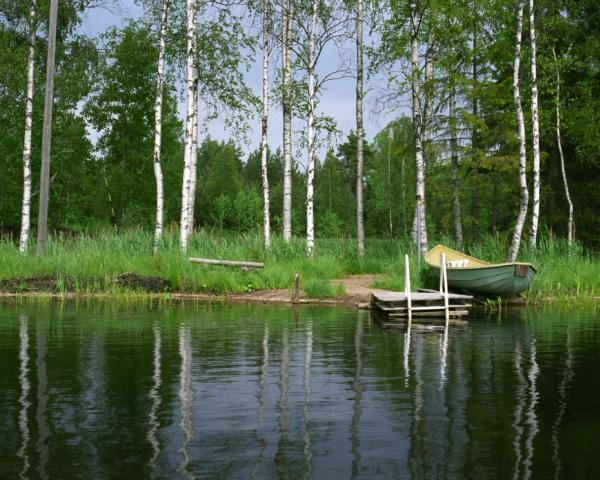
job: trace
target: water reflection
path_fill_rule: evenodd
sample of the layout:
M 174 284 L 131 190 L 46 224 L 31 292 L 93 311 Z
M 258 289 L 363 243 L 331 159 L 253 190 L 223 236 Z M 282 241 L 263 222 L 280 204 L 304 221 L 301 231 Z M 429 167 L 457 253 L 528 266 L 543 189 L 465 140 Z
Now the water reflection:
M 558 389 L 559 410 L 552 431 L 553 458 L 552 459 L 555 466 L 555 473 L 554 477 L 557 479 L 561 477 L 562 464 L 560 454 L 560 430 L 562 426 L 564 416 L 566 412 L 568 395 L 568 390 L 570 386 L 573 375 L 573 355 L 571 341 L 571 329 L 569 325 L 566 334 L 566 343 L 565 348 L 566 352 L 564 369 L 562 375 L 562 379 Z
M 355 376 L 353 382 L 354 399 L 353 406 L 353 413 L 351 423 L 351 447 L 353 459 L 352 460 L 352 479 L 357 478 L 360 472 L 360 463 L 361 459 L 360 448 L 360 433 L 359 425 L 362 411 L 361 406 L 363 391 L 363 386 L 361 378 L 363 365 L 362 364 L 362 348 L 363 326 L 362 318 L 358 315 L 355 332 L 355 353 L 356 367 Z
M 47 406 L 48 398 L 47 391 L 48 385 L 47 374 L 46 351 L 46 339 L 45 322 L 38 320 L 36 331 L 36 359 L 37 381 L 37 401 L 36 418 L 38 430 L 38 439 L 36 443 L 36 448 L 39 453 L 38 475 L 43 480 L 48 478 L 46 469 L 49 456 L 48 445 L 47 443 L 49 434 L 47 420 Z
M 449 326 L 447 324 L 444 329 L 443 334 L 440 338 L 440 385 L 439 389 L 442 390 L 446 382 L 447 368 L 448 341 L 449 330 Z
M 304 478 L 310 478 L 312 473 L 312 447 L 310 425 L 310 410 L 311 388 L 311 367 L 313 344 L 313 337 L 312 322 L 308 322 L 306 333 L 306 341 L 304 363 L 303 385 L 304 389 L 303 412 L 303 426 L 304 456 L 305 460 L 304 473 Z
M 596 374 L 600 353 L 600 324 L 596 317 L 539 317 L 537 312 L 522 317 L 509 313 L 506 317 L 472 319 L 467 328 L 428 332 L 413 328 L 390 333 L 369 322 L 364 314 L 344 310 L 195 306 L 157 317 L 157 312 L 138 310 L 74 310 L 55 315 L 52 309 L 17 307 L 0 313 L 0 478 L 190 478 L 572 478 L 585 471 L 587 478 L 600 477 L 594 440 L 600 433 L 600 380 Z
M 158 413 L 161 402 L 160 390 L 161 384 L 161 332 L 159 324 L 155 324 L 153 329 L 154 337 L 153 362 L 153 384 L 149 396 L 151 403 L 148 422 L 149 423 L 148 440 L 152 448 L 152 455 L 150 461 L 150 467 L 153 477 L 158 476 L 157 467 L 157 461 L 160 451 L 160 444 L 157 435 L 159 428 Z
M 190 458 L 189 445 L 194 436 L 192 423 L 193 403 L 192 378 L 191 379 L 192 361 L 192 351 L 190 330 L 188 326 L 181 325 L 179 329 L 179 351 L 181 359 L 180 380 L 179 398 L 180 400 L 180 414 L 181 416 L 180 425 L 184 438 L 181 446 L 179 450 L 183 457 L 179 469 L 187 478 L 192 479 L 196 477 L 189 470 Z
M 29 346 L 28 317 L 22 314 L 19 317 L 19 360 L 20 364 L 19 369 L 19 383 L 21 391 L 19 398 L 20 411 L 19 412 L 19 429 L 21 437 L 21 445 L 16 455 L 22 460 L 23 464 L 19 477 L 23 479 L 28 478 L 29 462 L 29 457 L 27 452 L 30 436 L 28 420 L 28 410 L 31 404 L 28 399 L 30 390 L 30 384 L 28 379 L 29 367 L 29 356 L 28 352 Z
M 263 335 L 261 345 L 262 349 L 261 356 L 261 366 L 259 379 L 258 402 L 258 413 L 256 433 L 259 445 L 259 452 L 252 474 L 252 478 L 259 478 L 258 474 L 258 470 L 262 463 L 264 453 L 267 446 L 267 441 L 262 430 L 264 425 L 265 410 L 267 399 L 268 365 L 269 367 L 269 330 L 268 325 L 265 321 L 263 329 Z
M 279 439 L 275 456 L 274 461 L 280 475 L 287 476 L 286 450 L 288 441 L 289 418 L 288 405 L 289 371 L 289 357 L 288 330 L 284 327 L 281 332 L 281 348 L 279 378 L 279 397 L 277 405 L 277 409 L 279 413 L 278 420 Z
M 536 358 L 536 341 L 532 338 L 530 345 L 530 367 L 528 376 L 529 384 L 529 402 L 526 420 L 527 418 L 528 433 L 526 441 L 526 454 L 524 462 L 525 478 L 530 479 L 533 454 L 533 441 L 538 432 L 538 425 L 536 411 L 536 406 L 538 402 L 537 379 L 539 373 L 539 369 Z

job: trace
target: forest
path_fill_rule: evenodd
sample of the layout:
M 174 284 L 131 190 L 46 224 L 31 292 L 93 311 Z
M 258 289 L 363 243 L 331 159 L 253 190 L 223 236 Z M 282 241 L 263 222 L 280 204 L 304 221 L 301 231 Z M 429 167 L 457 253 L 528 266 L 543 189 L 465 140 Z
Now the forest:
M 272 0 L 252 1 L 138 0 L 142 14 L 93 37 L 82 34 L 81 22 L 119 4 L 118 0 L 0 0 L 0 212 L 2 278 L 65 273 L 59 259 L 35 264 L 30 255 L 68 255 L 70 242 L 79 242 L 80 261 L 85 262 L 82 241 L 124 245 L 150 257 L 141 269 L 156 271 L 171 261 L 181 266 L 181 252 L 216 249 L 220 255 L 235 255 L 235 243 L 249 243 L 245 254 L 282 258 L 341 254 L 335 245 L 352 258 L 350 272 L 378 270 L 362 257 L 396 255 L 400 245 L 425 252 L 436 241 L 471 251 L 483 251 L 501 261 L 534 256 L 544 249 L 559 258 L 566 252 L 592 262 L 587 255 L 600 247 L 600 188 L 600 7 L 596 0 Z M 356 116 L 355 129 L 342 132 L 335 117 L 321 103 L 342 80 L 355 82 L 355 95 L 347 100 Z M 365 115 L 379 115 L 394 119 L 369 138 L 365 133 Z M 212 139 L 202 123 L 220 118 L 231 139 Z M 223 290 L 287 285 L 285 280 L 215 287 Z M 268 144 L 275 116 L 281 132 L 279 143 Z M 248 144 L 250 128 L 260 131 L 260 144 Z M 173 283 L 181 287 L 182 273 L 172 273 Z M 198 279 L 194 288 L 212 289 Z M 108 267 L 98 265 L 92 278 Z M 124 265 L 109 267 L 111 274 Z

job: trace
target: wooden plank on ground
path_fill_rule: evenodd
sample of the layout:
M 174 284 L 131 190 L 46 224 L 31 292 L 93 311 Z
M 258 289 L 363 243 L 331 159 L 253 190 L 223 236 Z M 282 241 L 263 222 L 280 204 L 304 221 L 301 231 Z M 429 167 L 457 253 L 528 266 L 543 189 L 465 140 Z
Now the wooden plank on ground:
M 211 259 L 190 257 L 189 260 L 193 263 L 212 265 L 227 266 L 243 267 L 248 268 L 264 268 L 264 263 L 260 262 L 239 261 L 233 260 Z

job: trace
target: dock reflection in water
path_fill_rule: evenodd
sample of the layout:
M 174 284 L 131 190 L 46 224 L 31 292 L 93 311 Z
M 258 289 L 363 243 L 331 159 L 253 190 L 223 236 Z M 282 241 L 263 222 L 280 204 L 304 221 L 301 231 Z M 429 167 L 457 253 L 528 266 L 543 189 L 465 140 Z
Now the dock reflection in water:
M 600 478 L 596 443 L 600 430 L 600 377 L 596 374 L 600 358 L 600 316 L 596 313 L 531 310 L 471 319 L 468 327 L 438 331 L 384 331 L 363 312 L 333 309 L 242 306 L 180 306 L 160 309 L 102 304 L 84 306 L 70 305 L 1 305 L 0 315 L 0 478 L 443 478 Z

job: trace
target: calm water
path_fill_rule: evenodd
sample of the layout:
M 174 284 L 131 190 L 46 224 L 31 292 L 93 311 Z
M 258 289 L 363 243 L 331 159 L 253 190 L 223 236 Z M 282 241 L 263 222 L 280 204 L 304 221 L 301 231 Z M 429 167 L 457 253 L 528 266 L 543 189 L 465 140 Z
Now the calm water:
M 467 328 L 454 327 L 447 333 L 385 332 L 370 320 L 367 312 L 332 309 L 302 308 L 192 306 L 157 309 L 105 305 L 0 305 L 0 478 L 122 478 L 387 478 L 600 478 L 600 314 L 592 312 L 525 311 L 473 319 Z

